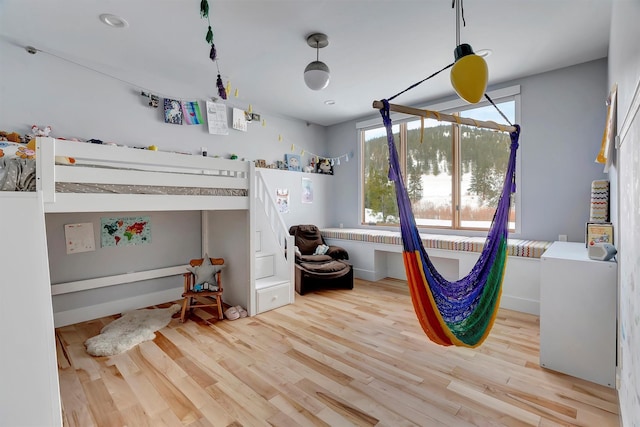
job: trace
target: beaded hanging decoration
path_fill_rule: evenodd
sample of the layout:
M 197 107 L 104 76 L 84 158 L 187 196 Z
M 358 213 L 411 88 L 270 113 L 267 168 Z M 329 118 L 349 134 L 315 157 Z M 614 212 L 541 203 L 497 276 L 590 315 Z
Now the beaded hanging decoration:
M 208 0 L 201 0 L 200 7 L 200 12 L 201 18 L 206 18 L 208 22 L 208 28 L 205 39 L 207 43 L 211 45 L 211 47 L 209 55 L 210 59 L 216 63 L 217 70 L 218 72 L 217 77 L 216 84 L 218 91 L 220 97 L 225 100 L 227 99 L 227 92 L 222 82 L 219 66 L 217 58 L 217 50 L 213 41 L 214 37 L 212 28 L 209 16 L 209 5 Z

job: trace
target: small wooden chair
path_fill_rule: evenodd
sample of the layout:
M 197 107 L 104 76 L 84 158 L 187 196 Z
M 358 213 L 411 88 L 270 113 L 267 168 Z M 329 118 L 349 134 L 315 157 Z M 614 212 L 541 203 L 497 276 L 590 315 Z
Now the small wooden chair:
M 206 290 L 195 290 L 195 274 L 192 272 L 187 272 L 183 274 L 184 280 L 184 292 L 182 295 L 184 298 L 181 314 L 181 322 L 185 321 L 187 310 L 190 312 L 197 307 L 213 307 L 217 306 L 218 312 L 218 320 L 223 320 L 223 309 L 222 296 L 223 290 L 221 282 L 221 271 L 217 271 L 214 275 L 215 280 L 218 287 L 218 291 Z M 193 267 L 197 267 L 202 265 L 204 258 L 199 259 L 193 259 L 188 263 Z M 224 258 L 210 258 L 211 265 L 224 265 Z M 206 302 L 202 301 L 206 298 Z

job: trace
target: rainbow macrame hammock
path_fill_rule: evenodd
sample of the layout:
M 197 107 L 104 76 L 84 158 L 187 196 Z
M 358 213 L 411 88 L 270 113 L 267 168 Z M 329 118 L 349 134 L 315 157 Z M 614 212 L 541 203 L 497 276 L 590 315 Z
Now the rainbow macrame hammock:
M 477 347 L 486 339 L 493 325 L 498 310 L 507 258 L 508 220 L 510 206 L 510 196 L 515 190 L 515 167 L 520 128 L 516 124 L 515 131 L 510 133 L 511 139 L 510 156 L 501 196 L 483 249 L 477 262 L 467 276 L 454 282 L 447 281 L 437 272 L 424 248 L 415 220 L 406 188 L 403 181 L 393 135 L 388 100 L 382 100 L 383 106 L 380 110 L 387 133 L 389 153 L 389 179 L 395 183 L 396 197 L 399 210 L 401 235 L 403 242 L 403 257 L 413 305 L 418 319 L 426 335 L 435 343 L 446 346 L 452 345 L 470 347 Z

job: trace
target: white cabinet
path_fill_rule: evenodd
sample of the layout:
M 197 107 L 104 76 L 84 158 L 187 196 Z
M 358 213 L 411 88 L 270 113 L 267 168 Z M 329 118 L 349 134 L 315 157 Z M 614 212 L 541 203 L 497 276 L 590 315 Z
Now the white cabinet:
M 589 259 L 584 243 L 554 242 L 541 257 L 540 314 L 540 363 L 543 367 L 610 387 L 615 387 L 617 265 L 616 261 L 598 261 Z

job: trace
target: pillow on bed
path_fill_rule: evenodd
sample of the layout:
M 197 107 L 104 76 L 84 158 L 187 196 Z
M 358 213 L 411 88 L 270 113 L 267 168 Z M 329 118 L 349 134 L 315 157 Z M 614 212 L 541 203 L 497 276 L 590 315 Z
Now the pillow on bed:
M 195 281 L 194 285 L 199 285 L 206 282 L 208 283 L 215 284 L 216 282 L 214 277 L 216 273 L 222 270 L 226 265 L 212 265 L 211 261 L 208 255 L 205 255 L 202 265 L 194 267 L 191 266 L 186 268 L 195 275 Z

